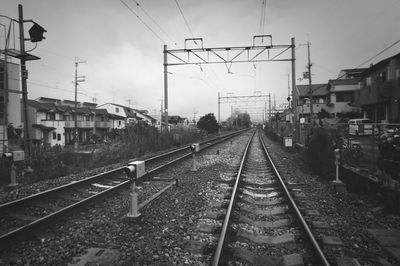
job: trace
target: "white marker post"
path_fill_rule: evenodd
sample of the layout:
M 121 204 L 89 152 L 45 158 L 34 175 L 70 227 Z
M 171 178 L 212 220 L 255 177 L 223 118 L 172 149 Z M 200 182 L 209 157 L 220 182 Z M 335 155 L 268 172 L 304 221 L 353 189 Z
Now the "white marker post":
M 128 218 L 136 218 L 140 216 L 141 214 L 139 213 L 138 204 L 138 196 L 136 184 L 136 179 L 144 175 L 145 173 L 145 166 L 143 161 L 136 161 L 128 164 L 128 166 L 124 169 L 131 183 L 130 199 L 129 206 L 129 211 L 127 215 Z
M 11 179 L 11 183 L 7 186 L 13 187 L 18 185 L 17 181 L 16 180 L 16 168 L 14 162 L 11 163 L 10 175 Z
M 339 164 L 340 156 L 340 151 L 339 149 L 335 149 L 334 151 L 335 157 L 336 177 L 334 181 L 331 181 L 331 184 L 333 188 L 334 192 L 340 193 L 342 194 L 346 193 L 346 186 L 339 178 L 339 168 L 340 162 Z
M 132 218 L 136 218 L 140 216 L 141 214 L 139 213 L 138 206 L 138 195 L 136 187 L 136 183 L 134 179 L 131 179 L 131 187 L 129 212 L 127 215 L 127 217 Z
M 200 149 L 199 144 L 192 144 L 190 147 L 190 148 L 192 152 L 192 160 L 193 162 L 191 171 L 196 172 L 198 169 L 197 168 L 196 155 L 195 155 Z

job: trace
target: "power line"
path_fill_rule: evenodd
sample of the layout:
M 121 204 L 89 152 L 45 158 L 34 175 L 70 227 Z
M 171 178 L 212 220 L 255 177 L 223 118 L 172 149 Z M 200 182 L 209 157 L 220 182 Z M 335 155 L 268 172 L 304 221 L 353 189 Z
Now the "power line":
M 399 43 L 400 43 L 400 39 L 399 39 L 392 44 L 381 51 L 372 57 L 360 64 L 353 68 L 356 69 L 369 62 L 377 57 L 392 47 Z M 346 72 L 335 79 L 334 79 L 331 81 L 335 81 L 340 79 L 345 76 L 346 76 Z M 316 90 L 320 89 L 321 88 L 325 86 L 323 85 L 321 85 L 311 91 L 311 93 Z
M 262 3 L 261 9 L 261 13 L 259 27 L 259 35 L 264 34 L 265 27 L 266 13 L 266 0 L 263 0 Z
M 122 0 L 119 1 L 132 13 L 139 19 L 141 23 L 149 29 L 163 44 L 166 43 L 155 31 L 140 18 L 138 14 L 134 11 Z
M 384 49 L 380 52 L 369 59 L 362 63 L 355 68 L 357 68 L 365 64 L 374 59 L 378 56 L 386 51 L 395 45 L 400 42 L 400 40 L 398 40 L 392 44 Z
M 169 35 L 159 24 L 155 19 L 154 20 L 152 16 L 150 16 L 150 15 L 137 1 L 133 0 L 132 1 L 136 3 L 136 4 L 144 13 L 156 26 L 160 29 L 173 44 L 177 45 L 177 43 L 173 40 L 172 39 Z
M 193 33 L 189 25 L 187 20 L 186 19 L 180 6 L 178 2 L 178 0 L 175 0 L 175 2 L 181 14 L 188 29 L 192 37 L 194 37 L 193 34 Z

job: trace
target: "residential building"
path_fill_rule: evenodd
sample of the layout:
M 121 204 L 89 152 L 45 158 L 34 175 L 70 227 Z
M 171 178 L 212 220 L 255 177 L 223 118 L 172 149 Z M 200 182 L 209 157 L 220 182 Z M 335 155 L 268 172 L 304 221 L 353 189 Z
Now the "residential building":
M 13 136 L 8 136 L 7 129 L 9 125 L 10 125 L 19 132 L 22 132 L 23 127 L 21 117 L 21 103 L 20 99 L 21 97 L 20 82 L 19 84 L 20 76 L 19 65 L 5 60 L 0 60 L 0 154 L 9 151 L 21 149 L 16 142 L 12 141 Z
M 125 124 L 136 123 L 139 121 L 144 121 L 146 124 L 154 126 L 155 125 L 157 120 L 152 117 L 148 114 L 147 110 L 139 110 L 135 109 L 125 106 L 113 103 L 105 103 L 107 104 L 100 105 L 97 107 L 101 107 L 106 109 L 108 113 L 120 116 L 124 118 L 122 121 L 122 119 L 118 121 L 118 122 L 117 128 L 124 128 Z
M 362 68 L 360 69 L 344 69 L 339 72 L 338 78 L 333 80 L 329 80 L 328 85 L 328 92 L 327 105 L 326 109 L 331 115 L 331 117 L 338 117 L 338 114 L 352 112 L 360 112 L 361 108 L 354 105 L 355 97 L 360 88 L 359 84 L 361 80 L 361 73 L 367 69 Z
M 321 111 L 322 109 L 327 110 L 328 94 L 329 93 L 328 88 L 328 84 L 312 84 L 311 88 L 312 96 L 312 107 L 314 115 Z M 310 117 L 311 107 L 311 99 L 310 94 L 311 96 L 309 85 L 296 85 L 299 98 L 298 99 L 298 114 L 302 117 Z
M 400 123 L 400 53 L 383 60 L 374 65 L 372 65 L 362 73 L 360 89 L 356 95 L 355 104 L 361 107 L 365 117 L 379 123 L 383 122 L 394 123 Z
M 49 98 L 39 98 L 45 102 L 41 102 L 36 100 L 28 100 L 28 123 L 30 127 L 31 139 L 33 143 L 52 146 L 57 145 L 65 146 L 66 145 L 71 144 L 72 138 L 70 131 L 73 129 L 73 114 L 72 109 L 68 106 L 56 105 L 61 102 L 57 100 L 53 101 Z
M 95 109 L 96 104 L 92 103 L 77 103 L 77 107 L 75 111 L 75 101 L 63 100 L 44 97 L 34 100 L 28 100 L 28 120 L 32 134 L 32 139 L 34 143 L 52 146 L 57 145 L 66 146 L 74 144 L 75 120 L 76 115 L 76 126 L 79 143 L 83 144 L 92 142 L 91 138 L 93 134 L 97 135 L 99 139 L 106 139 L 108 131 L 112 128 L 113 120 L 117 117 L 109 115 L 105 109 Z M 116 118 L 121 119 L 121 117 Z

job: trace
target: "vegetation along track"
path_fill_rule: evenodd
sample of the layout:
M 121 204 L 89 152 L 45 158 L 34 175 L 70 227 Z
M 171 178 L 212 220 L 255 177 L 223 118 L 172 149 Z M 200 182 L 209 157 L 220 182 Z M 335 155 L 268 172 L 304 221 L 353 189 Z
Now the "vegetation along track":
M 81 180 L 47 190 L 22 198 L 12 201 L 4 203 L 0 205 L 0 249 L 6 248 L 11 244 L 19 241 L 28 236 L 37 229 L 62 217 L 69 213 L 89 204 L 123 188 L 127 188 L 130 183 L 123 171 L 124 167 L 119 168 L 99 174 L 85 178 Z M 144 160 L 146 165 L 146 173 L 140 181 L 146 181 L 147 174 L 153 173 L 182 159 L 192 155 L 188 146 L 150 157 Z M 234 133 L 214 138 L 215 139 L 200 142 L 201 150 L 243 133 L 240 131 Z M 165 182 L 160 182 L 160 180 L 155 180 L 152 184 L 156 183 L 160 187 L 165 187 Z M 163 191 L 160 188 L 156 190 Z
M 329 265 L 327 260 L 295 203 L 290 193 L 294 191 L 299 192 L 295 184 L 290 185 L 290 190 L 280 176 L 269 155 L 261 138 L 258 134 L 253 134 L 248 143 L 241 162 L 230 197 L 225 218 L 222 224 L 222 230 L 213 230 L 220 233 L 218 242 L 214 255 L 212 265 L 236 265 L 237 261 L 250 265 Z

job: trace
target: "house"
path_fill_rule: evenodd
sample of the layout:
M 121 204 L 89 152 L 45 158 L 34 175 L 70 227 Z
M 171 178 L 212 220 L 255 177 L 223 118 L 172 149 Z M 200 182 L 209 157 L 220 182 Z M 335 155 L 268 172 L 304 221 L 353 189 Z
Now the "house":
M 359 69 L 344 69 L 339 72 L 338 78 L 333 80 L 329 80 L 328 85 L 328 95 L 326 111 L 330 113 L 332 117 L 337 117 L 341 113 L 356 112 L 360 112 L 361 108 L 357 106 L 354 106 L 355 97 L 356 93 L 360 90 L 359 84 L 361 80 L 361 73 L 367 69 L 361 68 Z
M 95 109 L 97 104 L 93 103 L 83 103 L 77 102 L 77 106 L 75 109 L 75 101 L 63 100 L 41 97 L 36 100 L 28 100 L 28 119 L 32 135 L 32 139 L 34 143 L 52 146 L 57 145 L 66 146 L 74 144 L 75 128 L 76 130 L 79 143 L 83 144 L 92 142 L 92 137 L 95 133 L 99 139 L 107 139 L 107 134 L 113 126 L 114 120 L 123 119 L 121 116 L 109 115 L 106 109 Z
M 28 106 L 28 123 L 33 143 L 47 145 L 51 146 L 58 145 L 64 146 L 70 143 L 72 138 L 71 133 L 66 134 L 67 130 L 73 128 L 72 109 L 68 106 L 59 106 L 59 101 L 49 101 L 50 98 L 47 98 L 42 102 L 35 100 L 28 100 L 27 104 Z
M 21 150 L 17 143 L 11 142 L 12 136 L 8 136 L 7 129 L 8 125 L 12 125 L 16 129 L 21 132 L 23 127 L 22 123 L 21 114 L 21 100 L 20 102 L 21 95 L 21 91 L 19 82 L 20 76 L 19 65 L 4 60 L 0 60 L 0 152 L 1 154 L 8 151 L 17 150 Z
M 133 124 L 138 122 L 139 121 L 144 121 L 146 124 L 154 126 L 155 125 L 157 120 L 150 116 L 146 110 L 139 110 L 135 109 L 125 106 L 113 103 L 108 103 L 98 106 L 99 107 L 105 108 L 110 114 L 117 115 L 124 118 L 124 120 L 119 120 L 116 128 L 124 128 L 126 124 Z
M 355 97 L 355 105 L 361 107 L 364 116 L 378 123 L 400 123 L 400 53 L 383 60 L 374 65 L 372 65 L 362 73 L 360 88 Z
M 314 115 L 321 111 L 322 109 L 327 110 L 328 95 L 329 93 L 328 88 L 328 84 L 311 84 L 312 100 L 312 109 Z M 298 99 L 298 114 L 302 117 L 310 117 L 311 109 L 311 101 L 309 85 L 296 85 L 299 98 Z

